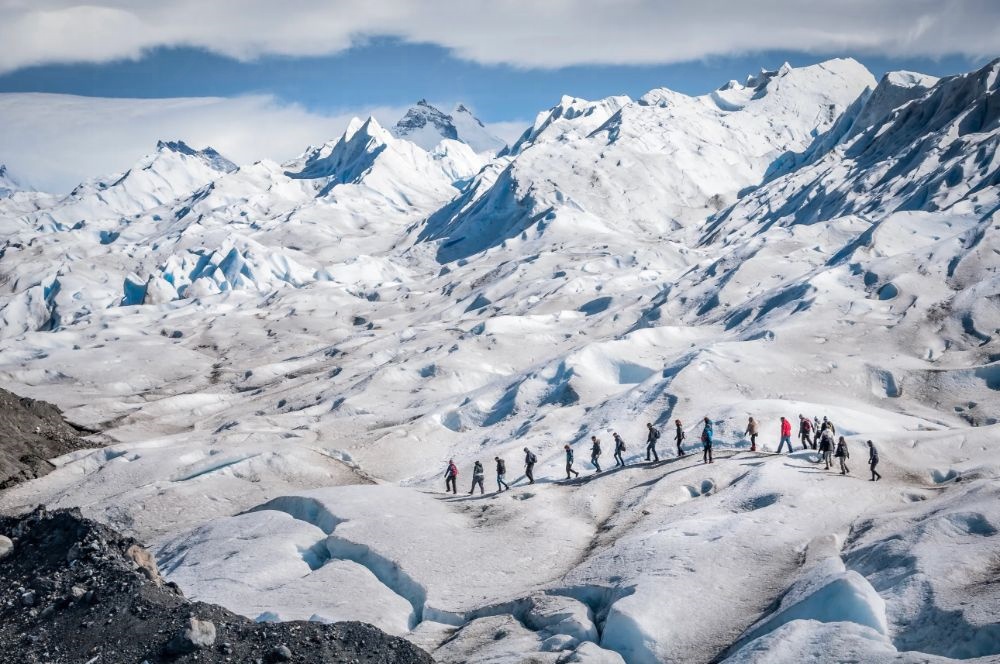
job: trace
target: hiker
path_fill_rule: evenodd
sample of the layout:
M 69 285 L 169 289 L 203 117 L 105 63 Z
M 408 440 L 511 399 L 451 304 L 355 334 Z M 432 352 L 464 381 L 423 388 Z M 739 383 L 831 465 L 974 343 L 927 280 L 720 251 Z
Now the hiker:
M 840 435 L 836 448 L 835 457 L 839 458 L 842 476 L 850 472 L 846 464 L 846 462 L 849 457 L 849 453 L 846 441 L 844 437 Z
M 509 490 L 510 488 L 508 484 L 504 480 L 506 472 L 506 468 L 505 461 L 499 457 L 495 456 L 498 492 L 502 492 L 504 489 Z
M 574 457 L 574 453 L 572 448 L 568 443 L 564 447 L 566 458 L 566 466 L 567 480 L 571 479 L 571 473 L 578 478 L 580 472 L 573 470 Z
M 484 493 L 484 468 L 480 461 L 476 460 L 474 464 L 473 472 L 472 485 L 470 489 L 469 495 L 473 495 L 475 489 L 478 484 L 482 496 Z
M 712 453 L 713 435 L 714 437 L 713 425 L 708 416 L 704 417 L 704 427 L 701 436 L 701 440 L 703 444 L 703 463 L 714 463 Z
M 446 494 L 450 488 L 453 494 L 457 494 L 456 481 L 457 481 L 458 471 L 453 459 L 450 459 L 445 475 L 446 483 Z
M 813 435 L 812 446 L 813 449 L 817 449 L 817 447 L 821 431 L 821 426 L 820 421 L 818 417 L 814 416 L 812 420 L 812 431 Z
M 812 422 L 807 418 L 800 414 L 799 431 L 800 442 L 803 444 L 803 450 L 809 449 L 812 437 L 811 436 Z
M 600 441 L 594 436 L 591 437 L 592 442 L 591 461 L 595 468 L 597 473 L 601 472 L 601 468 L 598 459 L 601 454 L 601 448 Z
M 829 427 L 832 433 L 836 436 L 836 431 L 835 427 L 831 421 L 824 415 L 822 426 L 825 427 Z
M 616 467 L 625 467 L 626 465 L 623 458 L 623 454 L 626 448 L 625 442 L 616 431 L 612 433 L 615 444 L 615 448 L 614 457 L 616 461 Z
M 756 452 L 756 442 L 759 431 L 759 426 L 756 420 L 750 415 L 744 435 L 749 435 L 751 443 L 750 452 Z
M 875 470 L 879 462 L 879 458 L 877 450 L 872 441 L 868 439 L 867 444 L 870 452 L 869 459 L 869 463 L 872 476 L 871 481 L 878 481 L 883 477 Z
M 648 463 L 650 460 L 650 454 L 652 454 L 655 462 L 659 461 L 658 455 L 655 447 L 660 435 L 660 431 L 655 428 L 651 423 L 647 423 L 648 434 L 647 437 L 646 460 Z
M 777 453 L 782 453 L 783 445 L 787 443 L 789 452 L 790 453 L 794 451 L 792 447 L 791 438 L 791 424 L 783 415 L 780 419 L 780 441 Z
M 685 438 L 685 433 L 683 430 L 681 419 L 676 419 L 675 422 L 676 427 L 675 440 L 677 447 L 677 453 L 678 457 L 686 456 L 682 448 L 682 442 Z
M 829 428 L 824 428 L 819 441 L 819 452 L 827 470 L 831 468 L 833 463 L 832 458 L 834 443 L 834 436 Z
M 530 484 L 534 484 L 533 469 L 538 457 L 526 447 L 523 449 L 525 453 L 525 475 L 528 479 Z

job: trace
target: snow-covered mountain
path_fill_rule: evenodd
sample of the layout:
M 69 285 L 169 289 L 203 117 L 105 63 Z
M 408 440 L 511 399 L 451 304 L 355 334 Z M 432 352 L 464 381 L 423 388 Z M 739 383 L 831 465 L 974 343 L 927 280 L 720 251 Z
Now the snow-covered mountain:
M 165 143 L 123 175 L 89 181 L 67 196 L 0 200 L 0 380 L 14 391 L 54 401 L 76 422 L 101 430 L 92 450 L 64 457 L 51 474 L 0 494 L 0 508 L 75 505 L 152 543 L 164 573 L 187 593 L 259 619 L 366 620 L 425 647 L 440 662 L 897 662 L 994 661 L 1000 654 L 1000 598 L 995 581 L 1000 518 L 998 237 L 994 229 L 1000 197 L 998 61 L 966 75 L 940 79 L 897 71 L 877 80 L 856 61 L 839 59 L 808 67 L 769 69 L 696 98 L 661 87 L 638 98 L 562 99 L 505 151 L 484 155 L 457 118 L 422 105 L 392 132 L 369 119 L 283 165 L 263 162 L 237 168 L 212 151 Z M 801 415 L 831 418 L 850 452 L 850 476 L 828 471 L 812 448 L 774 457 L 780 418 Z M 495 457 L 505 458 L 510 492 L 458 497 L 439 493 L 448 459 L 458 463 L 460 489 L 468 489 L 475 460 L 484 464 L 491 491 Z M 643 464 L 647 421 L 662 429 L 658 464 Z M 715 463 L 702 464 L 700 437 L 705 416 L 715 425 Z M 865 481 L 869 438 L 881 455 L 882 482 Z M 593 434 L 605 444 L 600 475 L 585 462 Z M 582 477 L 564 483 L 565 444 L 575 450 Z M 624 469 L 610 459 L 613 430 L 626 441 Z M 539 455 L 532 485 L 522 475 L 525 446 Z M 745 434 L 749 415 L 762 423 L 756 452 Z M 688 456 L 674 456 L 674 420 L 680 421 Z
M 443 140 L 459 141 L 468 145 L 474 152 L 494 154 L 506 146 L 503 140 L 491 134 L 479 119 L 464 105 L 460 104 L 448 115 L 424 100 L 420 100 L 399 120 L 392 130 L 393 136 L 408 140 L 430 152 Z
M 8 171 L 5 165 L 0 164 L 0 198 L 10 196 L 15 192 L 21 190 L 21 186 Z

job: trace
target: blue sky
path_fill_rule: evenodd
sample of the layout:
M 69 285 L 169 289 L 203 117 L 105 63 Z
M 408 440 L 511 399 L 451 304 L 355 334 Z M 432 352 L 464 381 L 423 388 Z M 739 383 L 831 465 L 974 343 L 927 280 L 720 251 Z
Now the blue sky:
M 336 113 L 372 107 L 404 107 L 423 97 L 444 104 L 462 101 L 473 107 L 484 122 L 530 120 L 541 110 L 554 104 L 563 93 L 590 99 L 625 93 L 634 97 L 661 85 L 689 94 L 702 94 L 734 78 L 739 80 L 763 67 L 776 68 L 786 61 L 797 67 L 811 64 L 835 55 L 777 51 L 700 58 L 694 61 L 657 65 L 581 65 L 547 69 L 498 64 L 482 64 L 457 58 L 447 49 L 436 45 L 404 43 L 396 39 L 378 39 L 333 55 L 317 57 L 263 56 L 246 62 L 194 48 L 157 48 L 138 59 L 97 63 L 51 64 L 24 67 L 0 76 L 0 92 L 50 92 L 102 97 L 151 98 L 267 94 L 287 103 L 296 103 L 315 113 Z M 858 58 L 877 76 L 894 69 L 908 69 L 940 76 L 968 71 L 986 62 L 986 56 L 896 57 L 845 52 L 836 54 Z

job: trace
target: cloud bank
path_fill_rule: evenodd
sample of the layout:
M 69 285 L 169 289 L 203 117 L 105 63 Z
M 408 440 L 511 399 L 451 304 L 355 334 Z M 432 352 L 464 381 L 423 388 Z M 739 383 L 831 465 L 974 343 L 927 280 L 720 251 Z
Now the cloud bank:
M 306 148 L 340 136 L 351 118 L 373 116 L 381 123 L 391 127 L 407 110 L 400 107 L 374 107 L 354 109 L 331 115 L 312 113 L 297 105 L 281 103 L 269 96 L 144 99 L 103 98 L 41 93 L 0 93 L 0 164 L 5 164 L 20 183 L 42 190 L 61 194 L 87 178 L 124 171 L 142 156 L 153 151 L 158 140 L 182 140 L 197 148 L 210 146 L 240 165 L 266 158 L 281 161 L 302 153 Z M 511 142 L 528 124 L 503 122 L 488 125 L 489 130 Z M 451 108 L 452 104 L 442 103 L 441 108 Z
M 63 192 L 90 177 L 124 171 L 143 155 L 153 151 L 157 140 L 181 139 L 198 148 L 210 145 L 237 163 L 247 163 L 264 158 L 282 160 L 297 155 L 308 146 L 339 136 L 352 116 L 373 114 L 379 121 L 394 122 L 405 109 L 375 108 L 328 116 L 311 113 L 295 105 L 280 104 L 270 97 L 139 99 L 96 98 L 53 94 L 0 94 L 0 163 L 5 163 L 18 180 L 42 191 Z
M 374 36 L 390 36 L 417 43 L 432 43 L 451 49 L 456 56 L 481 63 L 550 68 L 576 64 L 642 64 L 684 62 L 705 57 L 769 50 L 792 50 L 820 54 L 846 52 L 895 56 L 991 55 L 1000 51 L 1000 4 L 992 0 L 833 0 L 818 3 L 784 0 L 757 2 L 709 0 L 553 0 L 545 3 L 534 0 L 367 0 L 364 4 L 350 0 L 212 0 L 94 0 L 86 4 L 61 0 L 0 0 L 0 73 L 36 64 L 63 62 L 98 62 L 139 57 L 149 48 L 175 46 L 197 47 L 246 61 L 262 55 L 312 56 L 333 54 Z

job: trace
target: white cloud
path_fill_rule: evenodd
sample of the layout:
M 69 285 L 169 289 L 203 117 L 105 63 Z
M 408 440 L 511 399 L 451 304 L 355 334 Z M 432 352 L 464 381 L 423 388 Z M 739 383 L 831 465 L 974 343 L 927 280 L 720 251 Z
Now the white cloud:
M 897 56 L 965 54 L 976 58 L 1000 53 L 1000 4 L 992 0 L 829 0 L 818 4 L 789 0 L 758 2 L 706 0 L 503 0 L 368 0 L 363 3 L 347 0 L 212 0 L 93 0 L 86 4 L 61 0 L 0 0 L 0 72 L 47 62 L 102 62 L 117 58 L 133 58 L 156 46 L 196 46 L 244 60 L 268 53 L 298 56 L 336 53 L 369 36 L 384 35 L 451 48 L 458 56 L 480 62 L 546 67 L 600 63 L 668 63 L 718 55 L 773 49 L 826 53 L 876 53 Z
M 508 121 L 488 123 L 484 123 L 487 130 L 504 141 L 511 146 L 532 123 L 532 121 L 523 120 L 521 121 Z
M 33 93 L 0 94 L 0 159 L 19 181 L 45 191 L 65 192 L 86 178 L 124 171 L 143 155 L 153 151 L 157 140 L 180 139 L 198 148 L 210 145 L 236 163 L 248 163 L 265 157 L 281 161 L 299 154 L 309 145 L 315 145 L 340 135 L 353 115 L 372 115 L 391 126 L 406 109 L 380 107 L 333 115 L 312 114 L 298 106 L 281 104 L 266 96 L 227 98 L 121 99 Z

